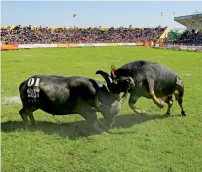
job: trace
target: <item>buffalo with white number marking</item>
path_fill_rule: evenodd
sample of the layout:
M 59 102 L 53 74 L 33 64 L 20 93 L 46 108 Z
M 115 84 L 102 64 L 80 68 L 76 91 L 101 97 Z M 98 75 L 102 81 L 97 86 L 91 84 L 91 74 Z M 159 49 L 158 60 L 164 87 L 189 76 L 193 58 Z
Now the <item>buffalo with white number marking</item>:
M 29 78 L 20 84 L 19 88 L 20 96 L 22 103 L 23 107 L 19 112 L 27 128 L 30 118 L 31 124 L 35 126 L 35 121 L 33 116 L 33 112 L 40 109 L 50 114 L 55 115 L 80 114 L 97 132 L 106 133 L 99 126 L 100 121 L 97 118 L 96 113 L 101 112 L 105 119 L 107 123 L 108 127 L 111 127 L 113 125 L 114 117 L 119 112 L 121 105 L 127 96 L 127 90 L 135 85 L 131 77 L 125 79 L 122 84 L 125 84 L 124 90 L 121 88 L 117 87 L 117 83 L 113 82 L 110 76 L 104 77 L 110 87 L 113 87 L 116 93 L 111 93 L 103 83 L 86 77 L 80 76 L 72 76 L 68 77 L 52 75 L 36 75 Z M 120 99 L 120 92 L 124 92 L 123 96 Z
M 132 110 L 138 114 L 142 114 L 146 112 L 136 107 L 135 105 L 137 101 L 140 97 L 144 97 L 150 99 L 152 99 L 155 104 L 160 108 L 164 108 L 164 100 L 168 104 L 168 108 L 165 116 L 170 116 L 170 110 L 172 106 L 173 101 L 172 97 L 173 93 L 181 109 L 181 115 L 186 116 L 183 106 L 184 85 L 180 77 L 173 71 L 164 65 L 149 61 L 140 60 L 138 61 L 134 61 L 126 64 L 117 69 L 113 65 L 111 68 L 111 78 L 114 80 L 112 81 L 117 83 L 122 88 L 121 83 L 125 77 L 132 77 L 134 81 L 135 85 L 133 88 L 129 89 L 130 96 L 129 101 L 129 105 Z M 110 92 L 114 92 L 113 88 L 109 87 Z

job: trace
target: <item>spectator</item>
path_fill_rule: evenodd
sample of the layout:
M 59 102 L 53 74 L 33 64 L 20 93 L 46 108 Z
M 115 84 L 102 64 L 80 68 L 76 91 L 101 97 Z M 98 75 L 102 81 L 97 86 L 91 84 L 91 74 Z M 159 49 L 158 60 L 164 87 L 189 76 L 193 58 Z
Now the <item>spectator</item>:
M 168 43 L 178 44 L 187 45 L 195 45 L 202 46 L 202 31 L 194 31 L 196 30 L 189 31 L 187 30 L 183 32 L 177 40 L 173 41 L 166 40 L 163 42 Z
M 32 27 L 31 25 L 23 27 L 19 25 L 12 28 L 10 27 L 5 28 L 1 27 L 1 37 L 2 41 L 9 43 L 17 43 L 26 44 L 43 43 L 47 44 L 52 43 L 106 43 L 110 42 L 115 43 L 122 42 L 126 43 L 133 42 L 156 41 L 161 35 L 165 29 L 160 27 L 152 28 L 130 28 L 132 27 L 126 28 L 122 27 L 116 28 L 112 27 L 108 29 L 104 29 L 100 27 L 98 29 L 97 27 L 84 29 L 75 27 L 73 28 L 59 28 L 53 29 L 46 27 Z

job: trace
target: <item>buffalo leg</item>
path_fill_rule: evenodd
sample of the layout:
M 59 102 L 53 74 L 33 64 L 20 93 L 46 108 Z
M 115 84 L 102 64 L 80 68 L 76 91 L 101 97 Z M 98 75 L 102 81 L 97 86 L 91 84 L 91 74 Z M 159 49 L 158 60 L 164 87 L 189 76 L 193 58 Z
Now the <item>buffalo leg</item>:
M 106 134 L 108 133 L 106 132 L 99 127 L 99 122 L 97 118 L 93 123 L 93 125 L 94 129 L 99 133 Z
M 186 113 L 183 107 L 183 96 L 180 96 L 183 94 L 179 92 L 181 91 L 175 90 L 174 94 L 176 99 L 177 100 L 179 105 L 181 109 L 181 114 L 182 116 L 186 116 Z
M 81 113 L 80 115 L 85 119 L 86 119 L 87 122 L 89 126 L 93 128 L 96 132 L 104 134 L 108 134 L 106 132 L 99 127 L 99 122 L 98 121 L 96 112 L 87 112 L 89 113 L 85 112 L 87 113 Z
M 29 124 L 28 115 L 24 109 L 22 108 L 19 112 L 20 116 L 21 114 L 21 118 L 22 118 L 26 129 L 27 129 Z
M 110 129 L 107 127 L 106 126 L 102 121 L 98 120 L 97 120 L 99 124 L 100 125 L 106 130 Z M 112 125 L 113 127 L 113 124 Z
M 29 116 L 29 118 L 33 127 L 36 127 L 36 123 L 34 117 L 33 118 L 33 113 L 30 113 Z
M 149 92 L 152 97 L 153 102 L 157 105 L 157 107 L 161 108 L 161 110 L 164 106 L 164 103 L 161 99 L 157 98 L 154 92 L 154 81 L 152 79 L 148 79 L 148 86 Z
M 29 122 L 28 117 L 29 117 L 31 124 L 31 125 L 35 127 L 36 125 L 36 123 L 33 116 L 33 111 L 37 110 L 35 108 L 31 108 L 27 109 L 28 108 L 22 108 L 19 112 L 19 113 L 21 116 L 24 122 L 25 128 L 28 128 Z
M 145 114 L 145 111 L 142 110 L 136 107 L 135 105 L 137 101 L 140 97 L 135 95 L 133 94 L 135 93 L 131 93 L 130 95 L 129 102 L 128 103 L 131 109 L 137 114 Z
M 171 112 L 170 111 L 173 104 L 173 102 L 172 95 L 170 95 L 166 97 L 165 101 L 168 105 L 168 108 L 166 114 L 163 116 L 170 116 L 171 114 Z

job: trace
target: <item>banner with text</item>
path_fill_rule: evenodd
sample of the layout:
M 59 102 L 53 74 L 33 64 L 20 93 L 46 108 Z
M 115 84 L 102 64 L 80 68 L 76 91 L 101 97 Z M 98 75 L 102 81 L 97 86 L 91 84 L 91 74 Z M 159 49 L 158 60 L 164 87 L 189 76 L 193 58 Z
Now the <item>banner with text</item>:
M 183 45 L 169 44 L 156 44 L 155 47 L 158 48 L 168 49 L 179 50 L 193 51 L 197 51 L 202 52 L 202 46 L 189 46 Z

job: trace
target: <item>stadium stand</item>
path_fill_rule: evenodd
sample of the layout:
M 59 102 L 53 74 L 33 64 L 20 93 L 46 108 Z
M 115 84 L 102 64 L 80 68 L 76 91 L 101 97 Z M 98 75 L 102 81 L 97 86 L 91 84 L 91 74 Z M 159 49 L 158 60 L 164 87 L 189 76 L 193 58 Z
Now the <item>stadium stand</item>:
M 198 29 L 202 28 L 202 13 L 194 13 L 196 14 L 188 15 L 184 16 L 174 17 L 174 21 L 175 21 L 185 26 L 187 30 L 193 30 L 191 29 L 200 30 Z
M 92 28 L 76 28 L 78 27 L 70 28 L 58 28 L 42 27 L 24 26 L 19 25 L 17 26 L 11 26 L 1 27 L 1 42 L 8 44 L 12 43 L 25 44 L 34 44 L 39 43 L 41 44 L 60 43 L 114 43 L 123 42 L 128 43 L 139 42 L 152 41 L 156 42 L 161 36 L 164 32 L 167 27 L 160 27 L 160 26 L 153 28 L 124 28 L 126 27 L 113 28 L 115 27 L 107 28 L 96 27 Z
M 175 44 L 179 43 L 177 44 L 190 45 L 196 45 L 201 46 L 202 44 L 202 31 L 190 31 L 192 32 L 188 31 L 185 31 L 180 37 L 178 40 L 174 41 Z
M 175 17 L 174 18 L 175 21 L 185 26 L 186 26 L 186 30 L 182 33 L 178 39 L 174 41 L 170 41 L 175 44 L 188 45 L 197 45 L 201 46 L 202 44 L 202 13 L 196 13 L 192 15 L 191 15 Z M 165 40 L 164 43 L 170 43 L 169 40 Z

